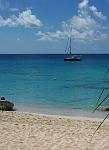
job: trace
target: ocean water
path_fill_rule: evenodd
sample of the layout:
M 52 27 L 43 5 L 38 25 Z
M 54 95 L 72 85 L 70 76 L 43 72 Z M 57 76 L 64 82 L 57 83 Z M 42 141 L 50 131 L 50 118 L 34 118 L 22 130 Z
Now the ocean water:
M 105 54 L 98 55 L 92 54 L 94 55 L 82 55 L 82 61 L 78 62 L 66 62 L 62 59 L 64 59 L 65 55 L 53 55 L 49 54 L 41 55 L 31 55 L 0 55 L 0 95 L 6 97 L 7 100 L 14 102 L 16 108 L 19 110 L 23 109 L 25 111 L 28 107 L 28 111 L 45 109 L 54 110 L 70 110 L 74 109 L 83 110 L 92 110 L 95 106 L 97 100 L 102 89 L 105 88 L 104 94 L 102 98 L 106 96 L 107 93 L 109 93 L 109 74 L 106 79 L 102 79 L 109 65 L 109 55 Z M 104 105 L 109 105 L 109 99 L 107 99 Z

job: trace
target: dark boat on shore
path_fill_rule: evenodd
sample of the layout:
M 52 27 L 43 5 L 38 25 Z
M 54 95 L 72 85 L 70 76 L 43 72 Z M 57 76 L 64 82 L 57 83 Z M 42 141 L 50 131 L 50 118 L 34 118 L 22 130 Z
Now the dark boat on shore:
M 0 110 L 9 111 L 13 111 L 14 109 L 13 110 L 14 104 L 11 102 L 4 99 L 6 98 L 2 97 L 1 97 L 0 104 Z
M 64 59 L 64 61 L 81 61 L 82 60 L 80 56 L 73 55 L 72 52 L 72 47 L 71 43 L 72 45 L 72 41 L 71 37 L 69 37 L 67 43 L 66 50 L 64 51 L 68 54 L 67 55 Z

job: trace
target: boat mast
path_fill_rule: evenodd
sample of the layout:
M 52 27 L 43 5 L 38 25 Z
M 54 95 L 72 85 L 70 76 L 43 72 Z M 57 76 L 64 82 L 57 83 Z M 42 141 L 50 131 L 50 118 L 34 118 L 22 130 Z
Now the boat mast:
M 72 53 L 72 38 L 70 34 L 69 34 L 66 47 L 65 51 L 66 53 L 71 55 Z
M 69 49 L 70 55 L 72 53 L 71 49 L 72 51 L 72 44 L 71 46 L 72 42 L 71 38 L 70 36 L 70 40 L 69 43 L 70 41 L 69 45 Z
M 65 51 L 68 55 L 69 52 L 69 36 L 68 38 Z
M 67 54 L 71 54 L 72 52 L 72 41 L 71 37 L 68 37 L 67 43 L 65 51 Z

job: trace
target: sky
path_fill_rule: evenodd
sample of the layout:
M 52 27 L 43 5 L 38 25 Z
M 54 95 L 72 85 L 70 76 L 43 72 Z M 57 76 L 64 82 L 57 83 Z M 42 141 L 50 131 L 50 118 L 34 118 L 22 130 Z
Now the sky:
M 85 53 L 89 54 L 94 53 L 104 53 L 109 54 L 109 0 L 0 0 L 0 54 L 61 54 L 65 53 L 65 50 L 68 37 L 72 37 L 72 49 L 73 53 Z

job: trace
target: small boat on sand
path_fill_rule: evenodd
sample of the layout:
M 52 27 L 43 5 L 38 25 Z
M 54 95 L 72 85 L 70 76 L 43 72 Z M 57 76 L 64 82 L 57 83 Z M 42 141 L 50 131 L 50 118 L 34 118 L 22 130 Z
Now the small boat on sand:
M 0 104 L 0 110 L 9 111 L 13 111 L 14 109 L 13 110 L 14 104 L 11 102 L 4 99 L 6 98 L 2 97 L 1 97 Z

